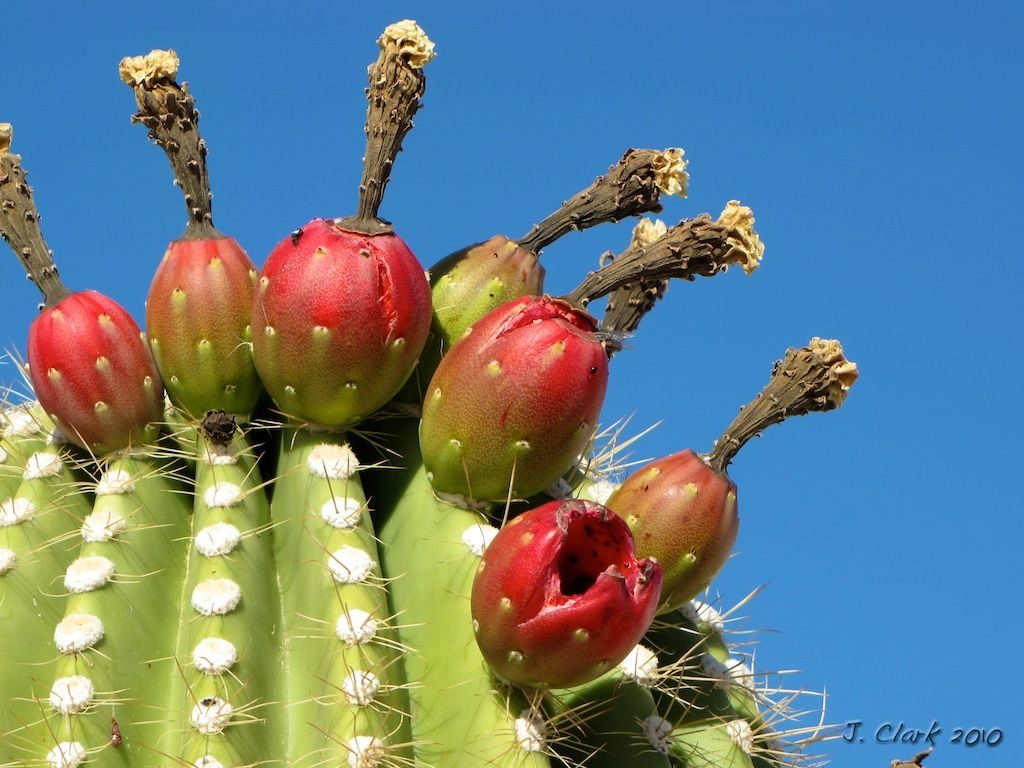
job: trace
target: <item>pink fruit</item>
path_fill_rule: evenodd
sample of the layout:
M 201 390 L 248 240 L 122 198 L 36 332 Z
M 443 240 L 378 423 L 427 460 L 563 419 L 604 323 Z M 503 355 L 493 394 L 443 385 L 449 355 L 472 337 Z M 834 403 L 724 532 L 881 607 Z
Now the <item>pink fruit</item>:
M 146 441 L 155 436 L 156 430 L 152 423 L 161 420 L 163 412 L 163 389 L 161 379 L 138 326 L 124 308 L 110 298 L 91 290 L 72 294 L 42 311 L 30 327 L 27 353 L 30 377 L 40 403 L 70 440 L 98 455 Z
M 591 439 L 606 391 L 608 372 L 607 355 L 596 333 L 596 320 L 563 300 L 546 297 L 523 297 L 494 310 L 473 326 L 440 362 L 427 390 L 420 430 L 423 458 L 434 488 L 440 492 L 493 501 L 532 496 L 559 478 L 576 461 Z
M 388 26 L 379 40 L 379 59 L 369 68 L 368 108 L 366 124 L 367 145 L 356 215 L 343 219 L 315 220 L 277 245 L 261 272 L 252 311 L 253 352 L 257 371 L 281 412 L 297 419 L 329 427 L 346 427 L 373 413 L 395 395 L 410 375 L 424 346 L 432 317 L 429 286 L 423 268 L 389 224 L 377 216 L 383 192 L 426 85 L 421 68 L 433 58 L 433 44 L 415 23 L 408 20 Z
M 428 333 L 431 320 L 430 290 L 424 271 L 405 243 L 394 233 L 372 235 L 349 231 L 331 220 L 316 219 L 276 246 L 260 273 L 252 311 L 253 350 L 256 367 L 265 386 L 281 410 L 294 418 L 330 427 L 351 425 L 381 407 L 395 394 L 413 370 Z
M 655 558 L 664 569 L 664 584 L 662 592 L 660 612 L 680 607 L 704 590 L 729 557 L 739 529 L 736 486 L 725 474 L 714 469 L 692 450 L 686 450 L 650 463 L 627 478 L 605 503 L 629 524 L 639 556 Z
M 582 500 L 552 501 L 512 519 L 495 537 L 485 551 L 474 582 L 471 601 L 474 631 L 481 652 L 496 674 L 516 684 L 534 687 L 567 687 L 593 680 L 623 659 L 647 631 L 657 607 L 662 581 L 661 567 L 652 559 L 637 560 L 628 528 L 613 512 L 595 503 Z
M 176 82 L 180 60 L 174 51 L 156 49 L 145 55 L 123 58 L 118 69 L 123 80 L 134 90 L 138 111 L 131 120 L 146 126 L 150 138 L 165 151 L 183 195 L 188 218 L 186 232 L 169 246 L 154 277 L 147 300 L 147 330 L 154 357 L 164 379 L 172 402 L 196 419 L 209 410 L 223 410 L 247 420 L 262 393 L 250 352 L 250 316 L 256 271 L 255 266 L 235 240 L 220 233 L 213 225 L 212 199 L 207 164 L 207 148 L 199 129 L 199 113 L 188 85 Z
M 13 129 L 9 124 L 0 124 L 0 235 L 7 242 L 43 296 L 42 311 L 30 327 L 28 347 L 29 376 L 39 402 L 68 439 L 98 455 L 148 441 L 159 431 L 153 424 L 163 416 L 163 386 L 148 347 L 137 324 L 118 303 L 94 291 L 71 293 L 63 284 L 39 225 L 39 214 L 19 155 L 10 152 Z
M 251 361 L 249 321 L 256 273 L 254 265 L 234 238 L 219 236 L 199 239 L 182 239 L 172 242 L 152 281 L 146 305 L 147 327 L 150 343 L 173 402 L 197 418 L 209 410 L 222 410 L 245 417 L 250 414 L 263 390 Z
M 846 358 L 838 341 L 813 338 L 806 347 L 788 349 L 784 358 L 775 364 L 769 384 L 739 413 L 709 453 L 700 456 L 689 449 L 658 460 L 635 472 L 607 499 L 607 505 L 626 521 L 636 540 L 638 555 L 656 558 L 665 569 L 665 581 L 659 613 L 676 609 L 704 590 L 728 558 L 738 533 L 737 490 L 725 471 L 741 447 L 766 428 L 790 417 L 839 408 L 857 377 L 857 366 Z

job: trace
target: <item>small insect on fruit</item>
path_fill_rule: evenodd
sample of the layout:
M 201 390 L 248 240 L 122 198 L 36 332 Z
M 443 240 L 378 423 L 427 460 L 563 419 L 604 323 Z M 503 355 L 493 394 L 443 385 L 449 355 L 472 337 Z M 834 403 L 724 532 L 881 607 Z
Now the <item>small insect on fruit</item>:
M 112 717 L 111 720 L 111 745 L 115 748 L 122 746 L 123 740 L 122 735 L 117 720 Z

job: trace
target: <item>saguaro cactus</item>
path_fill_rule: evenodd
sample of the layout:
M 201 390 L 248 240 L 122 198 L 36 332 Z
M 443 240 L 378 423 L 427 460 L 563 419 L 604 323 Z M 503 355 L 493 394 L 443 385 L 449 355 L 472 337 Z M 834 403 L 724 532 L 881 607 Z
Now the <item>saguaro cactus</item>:
M 729 617 L 691 599 L 724 563 L 737 535 L 735 488 L 724 472 L 736 449 L 758 430 L 791 414 L 837 407 L 857 374 L 835 341 L 788 351 L 767 388 L 708 454 L 683 453 L 637 471 L 610 497 L 591 457 L 618 332 L 634 332 L 672 280 L 717 275 L 733 263 L 752 273 L 764 255 L 750 209 L 731 200 L 717 219 L 705 213 L 672 226 L 642 224 L 629 247 L 560 298 L 544 294 L 538 251 L 568 231 L 661 209 L 661 196 L 686 192 L 683 150 L 629 150 L 610 171 L 517 241 L 498 236 L 441 260 L 430 276 L 378 212 L 391 168 L 417 109 L 434 44 L 413 21 L 387 27 L 370 74 L 366 159 L 355 217 L 313 221 L 282 240 L 259 273 L 235 241 L 213 229 L 205 151 L 194 101 L 171 51 L 123 60 L 120 72 L 135 94 L 139 121 L 168 156 L 189 210 L 188 229 L 170 247 L 151 285 L 145 336 L 111 300 L 64 290 L 38 227 L 38 214 L 8 127 L 0 125 L 0 231 L 44 294 L 43 316 L 29 332 L 29 375 L 39 400 L 4 404 L 0 424 L 0 768 L 104 766 L 429 768 L 615 766 L 749 768 L 802 763 L 801 745 L 817 731 L 790 724 L 792 701 L 769 689 L 725 631 Z M 603 319 L 586 310 L 600 296 L 610 296 Z

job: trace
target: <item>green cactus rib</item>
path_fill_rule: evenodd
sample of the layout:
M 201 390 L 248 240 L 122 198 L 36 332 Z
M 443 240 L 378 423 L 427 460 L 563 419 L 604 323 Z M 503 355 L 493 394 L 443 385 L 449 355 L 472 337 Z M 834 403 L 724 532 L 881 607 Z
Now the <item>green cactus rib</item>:
M 663 621 L 648 633 L 648 637 L 677 685 L 656 692 L 656 700 L 663 717 L 671 727 L 671 736 L 666 735 L 669 743 L 669 753 L 675 763 L 683 768 L 751 768 L 751 756 L 758 750 L 752 727 L 733 704 L 729 689 L 740 682 L 732 677 L 733 670 L 716 661 L 707 642 L 718 635 L 706 625 L 699 625 L 680 613 L 672 613 L 662 617 Z
M 111 460 L 96 484 L 94 509 L 83 530 L 83 544 L 65 579 L 67 585 L 75 563 L 90 562 L 87 558 L 106 558 L 114 565 L 114 579 L 102 583 L 82 581 L 68 600 L 64 621 L 74 616 L 94 616 L 101 620 L 106 632 L 95 648 L 79 653 L 64 653 L 58 663 L 58 677 L 82 675 L 92 680 L 97 697 L 77 716 L 63 718 L 68 732 L 59 741 L 81 741 L 97 765 L 153 765 L 167 746 L 169 682 L 179 675 L 174 660 L 176 623 L 185 564 L 184 551 L 189 525 L 189 499 L 172 463 L 145 456 L 127 456 Z M 124 745 L 115 749 L 111 736 L 113 720 L 118 722 L 124 739 Z M 75 721 L 80 720 L 82 729 L 76 732 Z
M 50 684 L 45 676 L 54 656 L 53 629 L 64 613 L 65 596 L 55 593 L 70 557 L 66 550 L 66 541 L 89 510 L 89 497 L 76 493 L 79 478 L 72 472 L 68 455 L 56 447 L 47 447 L 38 434 L 11 441 L 26 449 L 38 449 L 28 455 L 19 489 L 0 503 L 0 625 L 3 631 L 0 641 L 0 690 L 5 692 L 4 706 L 0 708 L 0 765 L 5 765 L 35 748 L 33 724 L 39 721 L 45 710 L 39 699 L 45 701 Z
M 399 628 L 402 643 L 410 649 L 404 657 L 406 674 L 411 683 L 410 698 L 416 765 L 434 768 L 472 768 L 478 766 L 541 768 L 550 764 L 548 740 L 539 719 L 539 704 L 528 700 L 523 692 L 501 683 L 488 671 L 473 636 L 469 597 L 480 556 L 467 543 L 475 538 L 482 552 L 487 522 L 482 515 L 436 500 L 420 458 L 415 421 L 394 423 L 388 444 L 401 455 L 401 468 L 389 467 L 367 475 L 380 521 L 378 528 L 384 574 L 388 580 L 394 609 L 401 619 Z
M 9 407 L 0 412 L 0 499 L 7 499 L 14 495 L 21 483 L 25 464 L 29 457 L 46 444 L 47 437 L 52 431 L 52 423 L 37 404 Z
M 569 689 L 548 691 L 545 703 L 553 721 L 558 722 L 564 735 L 556 744 L 556 749 L 570 761 L 578 761 L 590 768 L 670 768 L 666 746 L 657 740 L 659 727 L 662 722 L 650 685 L 653 681 L 645 680 L 643 671 L 629 665 L 636 656 L 630 656 L 626 661 L 593 682 Z
M 284 736 L 276 719 L 263 717 L 266 706 L 279 703 L 284 682 L 277 675 L 281 653 L 275 630 L 281 620 L 275 580 L 268 505 L 254 455 L 243 433 L 236 432 L 233 439 L 218 445 L 202 436 L 201 430 L 194 430 L 196 466 L 189 555 L 176 642 L 177 673 L 172 684 L 169 732 L 179 737 L 179 743 L 166 745 L 170 765 L 193 764 L 214 758 L 224 765 L 251 764 L 283 751 Z
M 683 722 L 673 728 L 671 737 L 670 754 L 680 768 L 753 768 L 752 759 L 736 741 L 744 738 L 743 727 L 747 724 L 742 719 L 724 720 L 713 720 L 709 718 L 697 718 Z
M 342 435 L 286 427 L 281 434 L 281 450 L 271 510 L 274 527 L 274 547 L 282 599 L 289 737 L 287 763 L 297 765 L 377 765 L 404 765 L 412 760 L 411 735 L 401 649 L 395 631 L 396 618 L 390 610 L 372 522 L 358 472 L 358 460 Z
M 167 687 L 166 666 L 157 660 L 173 656 L 175 623 L 167 621 L 166 611 L 177 604 L 182 559 L 175 544 L 187 531 L 188 513 L 181 485 L 165 464 L 143 456 L 114 458 L 92 488 L 96 496 L 89 513 L 88 495 L 78 483 L 64 482 L 63 491 L 76 510 L 60 509 L 64 534 L 61 548 L 66 554 L 62 589 L 59 578 L 42 581 L 62 594 L 60 614 L 36 622 L 46 634 L 47 663 L 36 668 L 30 697 L 36 713 L 18 742 L 18 764 L 72 765 L 76 754 L 84 754 L 97 766 L 142 765 L 167 728 L 159 696 Z M 125 734 L 124 747 L 113 749 L 112 722 L 118 719 Z

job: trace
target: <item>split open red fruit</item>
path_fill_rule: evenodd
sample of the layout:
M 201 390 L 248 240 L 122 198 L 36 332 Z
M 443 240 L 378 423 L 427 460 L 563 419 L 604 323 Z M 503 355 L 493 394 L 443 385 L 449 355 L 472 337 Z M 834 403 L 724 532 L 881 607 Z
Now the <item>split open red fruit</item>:
M 484 552 L 473 586 L 471 605 L 475 634 L 481 652 L 496 674 L 514 683 L 532 687 L 568 687 L 593 680 L 624 659 L 648 629 L 657 608 L 662 584 L 662 568 L 652 559 L 637 560 L 628 526 L 612 512 L 599 504 L 583 500 L 552 501 L 516 517 L 503 527 Z
M 99 455 L 148 441 L 156 436 L 157 428 L 153 423 L 162 420 L 164 392 L 161 379 L 139 327 L 125 309 L 111 299 L 94 291 L 88 290 L 72 294 L 42 311 L 30 327 L 27 351 L 30 377 L 38 400 L 69 440 Z

